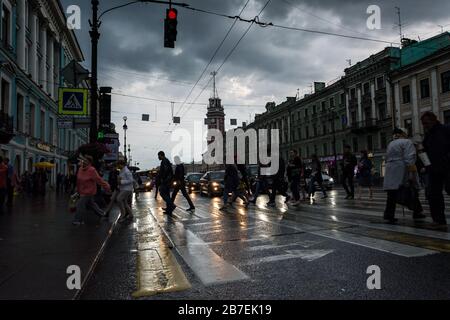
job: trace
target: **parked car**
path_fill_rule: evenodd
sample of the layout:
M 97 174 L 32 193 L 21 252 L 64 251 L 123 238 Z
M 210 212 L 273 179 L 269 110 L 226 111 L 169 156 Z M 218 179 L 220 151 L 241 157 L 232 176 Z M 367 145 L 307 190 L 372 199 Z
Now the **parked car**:
M 322 173 L 323 183 L 324 188 L 328 190 L 332 190 L 335 182 L 334 179 L 325 173 Z M 308 186 L 311 179 L 311 178 L 307 178 L 306 181 L 306 182 Z M 318 189 L 319 186 L 317 182 L 315 184 L 316 189 Z
M 201 173 L 190 173 L 186 176 L 185 181 L 186 187 L 189 193 L 198 192 L 200 191 L 200 180 L 203 176 L 203 174 Z
M 200 180 L 200 194 L 203 195 L 205 194 L 209 196 L 209 197 L 218 196 L 223 194 L 224 186 L 224 181 L 225 171 L 210 171 L 212 172 L 207 172 Z

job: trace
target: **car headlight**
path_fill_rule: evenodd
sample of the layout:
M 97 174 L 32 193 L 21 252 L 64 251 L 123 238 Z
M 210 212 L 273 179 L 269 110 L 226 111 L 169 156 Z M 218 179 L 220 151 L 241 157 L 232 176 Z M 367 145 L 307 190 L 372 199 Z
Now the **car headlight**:
M 213 182 L 212 185 L 214 187 L 218 187 L 221 185 L 219 183 L 215 182 Z
M 329 183 L 334 183 L 334 179 L 332 178 L 331 177 L 329 181 L 331 182 Z
M 144 185 L 147 187 L 148 187 L 152 184 L 149 182 L 148 182 Z

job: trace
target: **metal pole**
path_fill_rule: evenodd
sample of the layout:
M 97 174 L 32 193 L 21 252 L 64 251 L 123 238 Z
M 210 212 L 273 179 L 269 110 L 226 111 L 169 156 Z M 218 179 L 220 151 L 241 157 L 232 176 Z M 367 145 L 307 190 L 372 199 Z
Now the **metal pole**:
M 91 117 L 90 138 L 90 142 L 93 143 L 97 141 L 97 126 L 98 94 L 98 78 L 97 80 L 98 72 L 98 42 L 100 35 L 98 30 L 99 26 L 98 16 L 98 12 L 99 0 L 91 0 L 92 8 L 92 17 L 91 28 L 92 28 L 90 32 L 92 49 L 91 60 Z

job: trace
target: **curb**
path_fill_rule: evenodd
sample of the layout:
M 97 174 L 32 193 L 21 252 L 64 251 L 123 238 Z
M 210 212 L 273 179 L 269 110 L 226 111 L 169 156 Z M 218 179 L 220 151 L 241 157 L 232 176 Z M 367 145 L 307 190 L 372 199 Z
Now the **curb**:
M 75 294 L 72 298 L 71 300 L 79 300 L 87 284 L 92 276 L 93 272 L 94 272 L 97 265 L 103 255 L 105 250 L 112 235 L 117 227 L 119 223 L 118 222 L 120 218 L 120 213 L 111 226 L 107 234 L 106 238 L 103 242 L 98 252 L 89 268 L 87 273 L 81 285 L 81 287 Z

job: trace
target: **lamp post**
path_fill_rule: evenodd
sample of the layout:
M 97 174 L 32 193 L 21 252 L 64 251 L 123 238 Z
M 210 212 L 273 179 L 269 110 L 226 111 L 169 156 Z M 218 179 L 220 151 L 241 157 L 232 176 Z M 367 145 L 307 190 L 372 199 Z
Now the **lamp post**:
M 127 140 L 126 135 L 128 128 L 127 124 L 126 123 L 128 119 L 126 116 L 124 118 L 123 116 L 124 123 L 123 127 L 124 133 L 124 152 L 125 162 L 127 162 Z
M 333 140 L 333 148 L 334 162 L 335 178 L 339 178 L 337 161 L 337 157 L 336 138 L 336 133 L 335 126 L 336 114 L 335 106 L 332 106 L 330 109 L 330 120 L 332 128 Z

